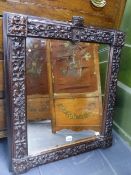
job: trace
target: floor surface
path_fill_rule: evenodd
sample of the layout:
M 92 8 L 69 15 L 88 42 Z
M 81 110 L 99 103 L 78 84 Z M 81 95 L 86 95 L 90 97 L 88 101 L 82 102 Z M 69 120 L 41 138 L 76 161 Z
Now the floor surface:
M 72 143 L 79 140 L 84 139 L 88 137 L 92 137 L 95 135 L 95 131 L 88 130 L 78 131 L 73 131 L 68 129 L 64 129 L 56 132 L 55 134 L 53 133 L 52 132 L 51 122 L 49 121 L 41 121 L 39 122 L 32 122 L 28 123 L 27 128 L 28 132 L 28 154 L 31 155 L 35 153 L 38 153 L 58 146 L 67 145 L 67 144 L 72 142 Z M 66 138 L 71 136 L 72 141 L 67 141 Z M 46 142 L 45 139 L 42 138 L 46 138 Z
M 113 146 L 107 149 L 99 149 L 89 152 L 73 157 L 55 162 L 45 165 L 34 168 L 23 174 L 24 175 L 131 175 L 131 148 L 129 148 L 127 144 L 114 132 L 113 136 L 114 134 Z M 7 143 L 6 139 L 1 139 L 0 142 L 0 175 L 11 175 L 13 174 L 9 172 L 8 167 Z

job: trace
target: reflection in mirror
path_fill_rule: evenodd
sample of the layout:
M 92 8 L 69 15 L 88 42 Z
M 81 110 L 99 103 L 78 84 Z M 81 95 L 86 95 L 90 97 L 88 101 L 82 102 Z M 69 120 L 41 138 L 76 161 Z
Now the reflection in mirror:
M 105 89 L 106 77 L 108 65 L 109 59 L 109 53 L 110 49 L 109 45 L 104 44 L 100 44 L 99 47 L 99 51 L 98 49 L 99 53 L 99 58 L 100 72 L 100 76 L 101 88 L 101 92 L 103 98 L 105 94 Z
M 27 38 L 26 43 L 26 74 L 27 104 L 27 117 L 28 123 L 27 127 L 28 131 L 28 151 L 30 155 L 42 151 L 51 149 L 60 146 L 83 140 L 89 137 L 93 137 L 101 132 L 102 124 L 102 99 L 104 99 L 105 84 L 109 46 L 81 42 L 73 43 L 69 41 L 43 39 Z

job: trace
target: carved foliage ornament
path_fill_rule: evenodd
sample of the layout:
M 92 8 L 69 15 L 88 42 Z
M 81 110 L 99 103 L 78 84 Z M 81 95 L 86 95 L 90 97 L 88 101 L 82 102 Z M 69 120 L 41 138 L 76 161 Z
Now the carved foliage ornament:
M 9 132 L 11 140 L 11 150 L 12 168 L 15 173 L 22 173 L 27 170 L 38 165 L 58 160 L 79 154 L 88 151 L 92 150 L 96 148 L 104 148 L 110 146 L 112 143 L 112 116 L 115 100 L 116 89 L 117 81 L 117 76 L 119 68 L 120 52 L 122 47 L 124 43 L 124 34 L 119 31 L 89 27 L 85 27 L 83 24 L 83 17 L 73 17 L 71 22 L 67 22 L 55 21 L 47 19 L 35 17 L 16 14 L 4 13 L 4 31 L 5 37 L 4 41 L 6 77 L 7 82 L 6 86 L 7 103 L 9 107 L 9 115 L 8 117 L 10 126 L 9 127 Z M 107 80 L 106 85 L 106 95 L 104 104 L 103 117 L 103 129 L 100 135 L 94 138 L 90 142 L 89 140 L 62 147 L 46 152 L 41 153 L 35 156 L 28 156 L 27 137 L 26 110 L 26 96 L 25 73 L 26 37 L 50 38 L 55 39 L 69 40 L 73 42 L 81 41 L 82 42 L 91 42 L 109 44 L 110 46 L 110 56 L 109 60 Z

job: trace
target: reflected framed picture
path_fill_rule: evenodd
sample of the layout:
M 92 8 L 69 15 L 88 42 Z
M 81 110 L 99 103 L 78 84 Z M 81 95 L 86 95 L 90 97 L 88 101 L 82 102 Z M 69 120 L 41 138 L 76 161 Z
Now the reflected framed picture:
M 6 78 L 5 82 L 6 96 L 6 105 L 7 111 L 9 151 L 12 171 L 17 174 L 22 173 L 36 166 L 77 155 L 98 148 L 106 148 L 112 145 L 112 116 L 115 102 L 117 82 L 121 49 L 124 44 L 124 36 L 123 32 L 109 29 L 102 29 L 88 26 L 84 26 L 84 21 L 82 17 L 74 16 L 71 22 L 57 21 L 49 19 L 19 14 L 8 13 L 4 13 L 3 23 L 4 43 L 4 49 L 5 71 Z

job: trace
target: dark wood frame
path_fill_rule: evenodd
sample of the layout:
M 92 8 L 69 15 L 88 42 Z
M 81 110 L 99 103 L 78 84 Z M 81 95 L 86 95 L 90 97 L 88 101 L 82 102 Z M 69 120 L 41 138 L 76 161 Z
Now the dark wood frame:
M 114 30 L 103 29 L 91 27 L 85 27 L 83 24 L 83 18 L 76 16 L 72 18 L 72 22 L 65 22 L 57 21 L 36 17 L 23 15 L 21 14 L 4 13 L 3 25 L 4 37 L 4 46 L 5 68 L 6 80 L 5 84 L 6 88 L 6 103 L 8 116 L 9 152 L 10 150 L 11 165 L 12 169 L 16 174 L 25 172 L 29 169 L 38 165 L 44 164 L 58 160 L 62 159 L 92 150 L 98 148 L 104 148 L 108 147 L 112 145 L 112 115 L 116 96 L 117 78 L 119 67 L 120 55 L 121 49 L 124 44 L 124 36 L 123 32 L 118 31 Z M 58 148 L 55 148 L 46 152 L 42 152 L 37 155 L 28 155 L 27 131 L 26 114 L 26 95 L 25 76 L 26 42 L 26 37 L 48 38 L 52 39 L 56 39 L 69 40 L 74 42 L 78 41 L 85 42 L 91 42 L 109 44 L 110 46 L 110 52 L 108 68 L 106 84 L 104 108 L 103 109 L 103 123 L 102 130 L 99 136 L 95 136 L 72 144 L 62 146 Z

